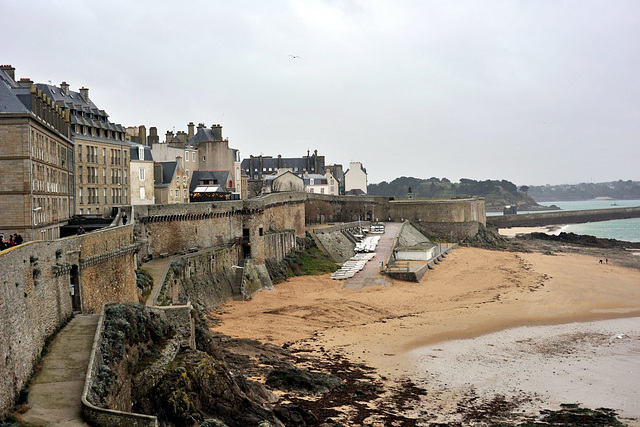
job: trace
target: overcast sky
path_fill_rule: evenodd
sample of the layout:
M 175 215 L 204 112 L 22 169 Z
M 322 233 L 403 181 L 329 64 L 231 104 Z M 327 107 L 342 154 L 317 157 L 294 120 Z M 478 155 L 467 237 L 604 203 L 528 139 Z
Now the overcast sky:
M 112 121 L 127 126 L 157 126 L 162 141 L 167 130 L 187 130 L 187 122 L 220 123 L 231 147 L 239 149 L 243 158 L 259 154 L 297 158 L 316 148 L 328 164 L 361 161 L 368 172 L 370 184 L 403 176 L 510 180 L 520 186 L 640 179 L 640 0 L 407 1 L 334 0 L 216 1 L 70 1 L 0 0 L 0 63 L 14 65 L 17 78 L 28 77 L 37 82 L 58 84 L 66 80 L 76 92 L 82 86 L 89 88 L 92 100 L 109 114 Z

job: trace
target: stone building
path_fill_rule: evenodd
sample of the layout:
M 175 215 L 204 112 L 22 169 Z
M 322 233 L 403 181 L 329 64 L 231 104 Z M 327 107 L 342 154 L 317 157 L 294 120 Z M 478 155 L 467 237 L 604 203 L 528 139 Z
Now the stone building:
M 0 233 L 6 236 L 18 232 L 26 240 L 37 240 L 54 239 L 60 237 L 60 229 L 74 213 L 74 167 L 73 144 L 71 138 L 70 112 L 27 78 L 15 82 L 15 68 L 4 64 L 0 69 L 0 207 Z
M 142 145 L 135 145 L 130 148 L 130 183 L 131 205 L 155 204 L 154 187 L 154 162 L 150 147 Z
M 350 166 L 348 170 L 344 172 L 345 192 L 350 193 L 348 192 L 357 193 L 363 192 L 361 193 L 367 194 L 367 185 L 368 185 L 366 169 L 362 165 L 362 163 L 358 162 L 350 162 Z
M 188 178 L 183 168 L 181 159 L 178 157 L 172 162 L 154 162 L 154 192 L 156 204 L 164 204 L 189 203 L 189 187 Z
M 129 184 L 129 157 L 130 143 L 126 141 L 126 131 L 123 126 L 111 122 L 107 113 L 97 107 L 89 97 L 89 89 L 82 87 L 78 92 L 70 91 L 68 83 L 62 82 L 59 87 L 47 84 L 36 83 L 36 88 L 53 101 L 56 106 L 68 112 L 71 128 L 71 138 L 75 147 L 75 176 L 76 180 L 75 197 L 75 213 L 81 215 L 91 214 L 96 215 L 110 215 L 114 208 L 130 205 Z
M 218 124 L 213 124 L 209 130 L 202 122 L 197 126 L 191 121 L 187 126 L 188 130 L 175 132 L 167 130 L 165 143 L 150 142 L 156 161 L 172 161 L 177 156 L 182 156 L 183 167 L 190 178 L 194 171 L 205 171 L 228 172 L 228 180 L 224 183 L 224 187 L 233 194 L 233 198 L 246 198 L 246 190 L 243 186 L 242 171 L 240 167 L 240 151 L 229 147 L 228 139 L 222 137 L 222 126 Z

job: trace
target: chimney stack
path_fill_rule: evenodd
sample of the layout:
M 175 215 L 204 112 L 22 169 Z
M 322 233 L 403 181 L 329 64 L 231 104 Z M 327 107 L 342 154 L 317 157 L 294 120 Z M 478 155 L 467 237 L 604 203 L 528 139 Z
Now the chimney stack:
M 15 68 L 10 65 L 1 65 L 0 68 L 0 70 L 4 71 L 15 83 Z
M 69 89 L 70 85 L 63 81 L 60 85 L 60 87 L 64 94 L 68 96 L 70 95 Z
M 193 122 L 189 122 L 188 127 L 188 139 L 190 140 L 195 135 L 194 130 L 195 125 Z
M 18 84 L 20 88 L 31 88 L 33 81 L 29 78 L 21 78 Z
M 88 103 L 90 102 L 89 97 L 89 89 L 84 87 L 83 87 L 81 88 L 80 88 L 79 92 L 82 98 Z
M 140 125 L 139 128 L 139 143 L 145 145 L 147 145 L 147 137 L 146 126 L 144 125 Z
M 205 127 L 204 123 L 199 123 L 197 127 L 198 132 L 201 129 L 205 128 Z
M 215 140 L 219 141 L 222 140 L 222 126 L 219 124 L 213 124 L 211 127 L 211 129 L 214 135 Z

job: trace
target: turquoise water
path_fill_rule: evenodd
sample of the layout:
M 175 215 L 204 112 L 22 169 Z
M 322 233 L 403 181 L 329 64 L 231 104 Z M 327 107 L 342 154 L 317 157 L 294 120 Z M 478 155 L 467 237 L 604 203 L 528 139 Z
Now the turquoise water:
M 640 218 L 597 222 L 580 224 L 572 224 L 564 226 L 561 231 L 594 236 L 601 238 L 609 238 L 634 242 L 640 242 Z M 618 208 L 625 207 L 635 207 L 640 206 L 640 200 L 590 200 L 588 201 L 540 202 L 541 205 L 549 205 L 554 204 L 565 211 Z M 487 213 L 488 217 L 497 213 Z M 529 213 L 527 212 L 518 212 L 521 213 Z

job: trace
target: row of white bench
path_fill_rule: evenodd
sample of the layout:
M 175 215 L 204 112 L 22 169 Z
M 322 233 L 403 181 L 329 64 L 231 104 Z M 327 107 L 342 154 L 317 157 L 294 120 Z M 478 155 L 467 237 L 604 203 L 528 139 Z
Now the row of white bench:
M 350 278 L 354 276 L 358 272 L 364 268 L 365 264 L 377 254 L 373 253 L 358 253 L 345 262 L 342 267 L 331 275 L 331 278 L 337 280 L 342 280 Z
M 381 236 L 370 236 L 365 238 L 360 242 L 356 243 L 355 250 L 357 252 L 375 252 L 376 247 Z

